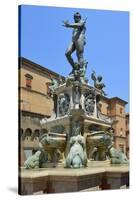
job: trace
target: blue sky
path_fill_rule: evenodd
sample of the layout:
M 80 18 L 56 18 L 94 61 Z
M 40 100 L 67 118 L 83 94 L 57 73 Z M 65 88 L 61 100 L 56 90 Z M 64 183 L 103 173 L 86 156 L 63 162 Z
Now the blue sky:
M 32 6 L 23 5 L 21 8 L 21 39 L 20 43 L 21 43 L 20 55 L 56 72 L 62 75 L 67 76 L 70 71 L 71 71 L 71 67 L 67 61 L 65 55 L 65 51 L 70 41 L 71 41 L 72 29 L 68 29 L 62 26 L 62 21 L 67 19 L 71 22 L 73 22 L 73 15 L 76 11 L 80 12 L 83 18 L 87 18 L 86 27 L 87 25 L 86 37 L 87 43 L 85 47 L 85 51 L 84 56 L 88 62 L 87 75 L 89 79 L 90 85 L 92 82 L 90 76 L 92 69 L 95 70 L 98 75 L 102 75 L 104 77 L 103 80 L 106 85 L 106 92 L 108 95 L 108 97 L 112 97 L 117 96 L 124 100 L 128 101 L 129 89 L 129 14 L 128 12 L 97 10 L 82 9 L 68 8 L 46 7 L 42 6 Z

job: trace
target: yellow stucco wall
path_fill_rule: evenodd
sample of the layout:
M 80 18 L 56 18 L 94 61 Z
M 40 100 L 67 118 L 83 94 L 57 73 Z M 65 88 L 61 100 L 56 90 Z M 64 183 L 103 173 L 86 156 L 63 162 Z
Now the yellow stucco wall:
M 46 83 L 51 81 L 50 80 L 50 79 L 40 74 L 35 73 L 22 68 L 20 70 L 21 75 L 20 78 L 20 102 L 21 102 L 20 106 L 21 110 L 28 111 L 45 115 L 51 115 L 53 106 L 53 102 L 52 98 L 48 98 L 47 95 L 47 88 Z M 33 78 L 31 83 L 32 87 L 31 89 L 27 89 L 26 86 L 26 79 L 25 75 L 27 74 L 30 74 Z

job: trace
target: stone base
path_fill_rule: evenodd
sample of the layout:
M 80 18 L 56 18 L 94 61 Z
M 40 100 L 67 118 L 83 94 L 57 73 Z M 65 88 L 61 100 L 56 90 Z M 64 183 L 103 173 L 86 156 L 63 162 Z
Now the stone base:
M 48 163 L 44 163 L 42 166 L 42 168 L 52 168 L 63 167 L 64 165 L 65 164 L 61 163 L 57 162 L 59 163 L 53 162 L 54 163 L 50 162 Z
M 112 166 L 106 161 L 102 161 L 100 162 L 96 161 L 92 161 L 88 163 L 88 167 L 80 169 L 70 169 L 62 168 L 62 166 L 56 167 L 58 168 L 45 168 L 30 170 L 20 169 L 19 178 L 19 194 L 23 195 L 43 193 L 61 193 L 68 192 L 85 191 L 89 191 L 89 189 L 94 188 L 100 188 L 97 190 L 114 189 L 119 189 L 123 186 L 129 186 L 129 170 L 127 165 L 116 166 Z

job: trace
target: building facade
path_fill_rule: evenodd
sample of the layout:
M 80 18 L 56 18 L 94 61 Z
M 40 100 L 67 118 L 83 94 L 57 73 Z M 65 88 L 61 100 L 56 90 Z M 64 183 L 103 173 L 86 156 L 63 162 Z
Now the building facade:
M 120 149 L 123 153 L 126 153 L 126 114 L 125 107 L 127 103 L 127 102 L 117 97 L 109 98 L 103 97 L 101 103 L 101 112 L 106 115 L 113 119 L 114 123 L 113 123 L 112 127 L 114 130 L 114 145 L 116 149 Z
M 23 165 L 24 161 L 28 156 L 33 154 L 38 148 L 39 138 L 39 136 L 45 132 L 47 132 L 47 130 L 41 130 L 40 121 L 42 118 L 51 116 L 53 108 L 53 102 L 52 98 L 49 97 L 49 92 L 48 85 L 51 81 L 51 77 L 52 78 L 58 79 L 60 75 L 47 69 L 24 58 L 20 58 L 19 61 L 19 120 L 19 132 L 20 152 L 19 161 L 20 165 Z
M 28 156 L 33 154 L 38 148 L 39 138 L 42 134 L 47 132 L 47 130 L 42 130 L 40 124 L 40 120 L 45 117 L 50 117 L 52 113 L 53 109 L 53 100 L 49 95 L 49 91 L 48 86 L 51 81 L 51 77 L 59 80 L 60 75 L 25 58 L 20 58 L 19 61 L 19 120 L 19 146 L 20 148 L 19 165 L 23 165 L 25 160 Z M 128 151 L 129 153 L 129 146 L 127 141 L 127 137 L 129 138 L 128 120 L 125 110 L 125 106 L 127 102 L 117 97 L 112 98 L 102 97 L 101 102 L 101 112 L 105 117 L 107 116 L 111 117 L 114 121 L 113 125 L 114 133 L 114 137 L 115 147 L 125 153 Z M 127 131 L 128 128 L 128 133 Z
M 130 150 L 129 145 L 130 147 L 129 133 L 129 113 L 127 113 L 126 116 L 126 154 L 129 159 L 129 154 Z

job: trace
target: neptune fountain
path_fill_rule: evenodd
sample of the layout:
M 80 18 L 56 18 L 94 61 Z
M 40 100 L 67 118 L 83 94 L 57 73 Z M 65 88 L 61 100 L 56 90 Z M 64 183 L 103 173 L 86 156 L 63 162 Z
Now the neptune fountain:
M 83 20 L 80 13 L 74 13 L 74 23 L 69 23 L 69 21 L 63 21 L 63 27 L 73 29 L 72 39 L 66 51 L 65 55 L 72 69 L 68 76 L 65 80 L 56 80 L 51 78 L 51 84 L 49 85 L 50 95 L 53 99 L 54 105 L 52 116 L 49 118 L 45 118 L 40 121 L 41 127 L 47 129 L 47 133 L 40 137 L 39 150 L 32 156 L 27 159 L 25 163 L 25 168 L 27 169 L 51 167 L 61 166 L 65 168 L 85 168 L 90 162 L 97 161 L 104 162 L 102 161 L 109 160 L 111 164 L 127 164 L 129 159 L 121 152 L 113 147 L 113 131 L 112 127 L 113 121 L 108 117 L 105 118 L 101 113 L 100 104 L 101 97 L 106 95 L 105 90 L 104 92 L 105 85 L 102 81 L 102 76 L 97 76 L 94 70 L 90 76 L 94 83 L 93 86 L 89 84 L 86 75 L 86 71 L 88 62 L 84 59 L 84 49 L 86 42 L 85 34 L 86 30 L 86 20 Z M 77 61 L 73 61 L 72 54 L 75 50 L 77 57 Z

